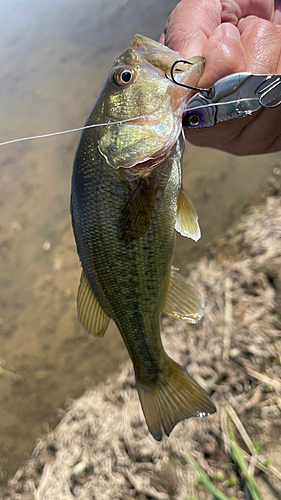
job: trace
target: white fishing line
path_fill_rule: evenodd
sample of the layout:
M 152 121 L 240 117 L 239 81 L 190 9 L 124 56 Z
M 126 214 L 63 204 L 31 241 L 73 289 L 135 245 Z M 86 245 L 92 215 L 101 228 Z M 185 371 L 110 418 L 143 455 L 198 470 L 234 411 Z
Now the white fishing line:
M 230 101 L 224 102 L 214 102 L 207 104 L 203 104 L 199 106 L 197 106 L 193 108 L 187 108 L 182 111 L 194 111 L 198 109 L 210 107 L 225 106 L 229 104 L 234 104 L 238 102 L 251 101 L 257 101 L 260 99 L 258 98 L 241 98 Z M 248 111 L 252 111 L 254 110 L 250 110 Z
M 31 136 L 15 139 L 3 142 L 0 143 L 0 146 L 30 140 L 43 138 L 61 135 L 74 132 L 92 128 L 105 126 L 132 121 L 137 119 L 146 118 L 151 115 L 142 115 L 144 116 L 140 116 L 128 119 L 121 120 L 114 122 L 109 122 L 94 124 L 77 128 L 62 131 L 44 134 L 41 135 Z
M 35 136 L 31 136 L 15 139 L 11 140 L 0 143 L 0 146 L 30 140 L 48 137 L 65 134 L 82 130 L 86 128 L 97 126 L 98 125 L 91 125 L 93 126 L 81 127 L 77 128 L 63 131 L 50 133 Z
M 106 126 L 128 122 L 140 119 L 144 119 L 155 115 L 145 115 L 139 116 L 132 118 L 110 122 L 101 123 L 85 126 L 67 130 L 56 132 L 39 135 L 25 137 L 6 141 L 0 143 L 0 146 L 31 140 L 44 138 L 56 136 L 75 132 L 80 131 L 87 129 Z M 198 109 L 209 107 L 224 105 L 235 103 L 238 101 L 233 99 L 233 101 L 204 104 L 200 106 L 197 106 L 193 108 L 187 108 L 183 111 L 194 111 Z M 244 101 L 257 101 L 259 98 L 243 98 L 238 100 L 239 102 Z M 177 114 L 177 112 L 174 113 Z

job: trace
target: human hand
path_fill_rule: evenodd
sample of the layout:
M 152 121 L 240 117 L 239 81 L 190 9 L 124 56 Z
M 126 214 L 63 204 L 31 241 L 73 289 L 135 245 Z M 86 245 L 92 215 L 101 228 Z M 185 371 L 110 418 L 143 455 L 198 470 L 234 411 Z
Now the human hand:
M 203 55 L 206 61 L 204 72 L 197 87 L 209 87 L 219 79 L 229 74 L 244 71 L 265 74 L 281 74 L 281 0 L 203 0 L 181 0 L 169 17 L 165 31 L 160 40 L 164 44 L 179 52 L 184 59 L 197 55 Z M 281 147 L 281 107 L 273 109 L 262 109 L 249 117 L 222 123 L 210 128 L 198 130 L 185 129 L 185 134 L 188 141 L 195 145 L 216 148 L 237 155 L 259 154 L 279 151 Z

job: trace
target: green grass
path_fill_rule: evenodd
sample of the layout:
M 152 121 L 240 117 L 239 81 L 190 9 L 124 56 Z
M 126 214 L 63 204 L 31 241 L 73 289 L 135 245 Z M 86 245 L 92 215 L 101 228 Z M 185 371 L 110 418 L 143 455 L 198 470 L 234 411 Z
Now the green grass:
M 199 466 L 196 462 L 190 455 L 186 454 L 185 458 L 187 462 L 195 471 L 199 475 L 200 483 L 204 485 L 212 495 L 215 500 L 230 500 L 230 499 L 225 496 L 212 482 L 208 476 Z M 235 500 L 237 499 L 232 498 L 231 500 Z M 199 487 L 199 481 L 198 483 L 197 481 L 198 485 Z
M 229 452 L 232 461 L 239 468 L 241 476 L 243 477 L 250 493 L 252 500 L 263 500 L 253 475 L 249 471 L 248 464 L 245 460 L 243 450 L 238 445 L 235 434 L 230 415 L 226 410 L 224 414 L 225 422 L 225 430 L 224 432 L 226 440 L 228 444 Z M 200 467 L 197 463 L 190 455 L 186 454 L 186 461 L 193 469 L 197 473 L 199 477 L 195 484 L 197 489 L 203 484 L 215 500 L 238 500 L 233 497 L 230 499 L 215 486 L 210 478 Z M 228 485 L 233 486 L 240 483 L 236 475 L 231 475 L 228 480 Z M 248 437 L 250 447 L 258 453 L 260 452 L 261 448 L 257 441 L 251 442 Z M 237 424 L 242 433 L 247 434 L 237 416 Z M 212 478 L 214 480 L 218 480 L 217 476 L 214 474 Z M 222 480 L 226 478 L 220 473 L 220 479 Z M 270 464 L 270 460 L 268 460 L 268 467 Z
M 255 480 L 253 476 L 249 472 L 247 463 L 244 458 L 243 453 L 238 446 L 235 435 L 234 430 L 230 418 L 229 414 L 226 414 L 226 423 L 227 429 L 230 445 L 230 451 L 231 457 L 234 463 L 238 466 L 244 477 L 248 488 L 252 498 L 252 500 L 263 500 L 260 494 Z
M 23 379 L 23 377 L 12 372 L 8 370 L 7 370 L 0 366 L 0 377 L 1 375 L 7 378 L 9 378 L 13 380 L 19 381 Z

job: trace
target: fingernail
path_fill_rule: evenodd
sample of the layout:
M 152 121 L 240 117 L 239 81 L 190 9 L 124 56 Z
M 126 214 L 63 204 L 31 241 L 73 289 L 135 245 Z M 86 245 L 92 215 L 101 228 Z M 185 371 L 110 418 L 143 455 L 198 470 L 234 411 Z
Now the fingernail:
M 224 36 L 225 36 L 236 39 L 236 40 L 240 41 L 240 35 L 239 31 L 237 27 L 230 23 L 223 23 L 219 26 L 218 30 L 220 30 Z

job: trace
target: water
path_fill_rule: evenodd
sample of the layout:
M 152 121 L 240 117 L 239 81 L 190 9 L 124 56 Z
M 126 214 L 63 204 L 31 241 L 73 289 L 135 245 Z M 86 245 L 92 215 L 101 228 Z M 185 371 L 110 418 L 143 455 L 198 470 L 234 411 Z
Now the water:
M 54 426 L 58 420 L 56 408 L 64 408 L 67 399 L 78 397 L 86 387 L 92 387 L 111 373 L 128 357 L 121 339 L 113 325 L 104 340 L 97 340 L 85 334 L 77 322 L 76 299 L 80 269 L 72 234 L 69 213 L 69 198 L 72 164 L 80 133 L 0 147 L 0 203 L 1 207 L 0 240 L 0 365 L 22 376 L 24 381 L 18 384 L 0 375 L 0 479 L 0 488 L 31 451 L 38 436 Z M 1 114 L 0 141 L 77 127 L 83 124 L 98 95 L 112 61 L 124 50 L 136 32 L 158 39 L 174 3 L 170 0 L 138 1 L 88 0 L 60 0 L 44 2 L 16 0 L 2 0 L 0 7 L 1 22 L 0 45 L 0 108 Z M 184 167 L 184 184 L 199 213 L 203 237 L 198 244 L 178 237 L 175 262 L 185 274 L 188 261 L 197 258 L 204 247 L 213 237 L 223 232 L 261 181 L 274 167 L 279 155 L 238 159 L 215 151 L 201 150 L 187 146 Z

